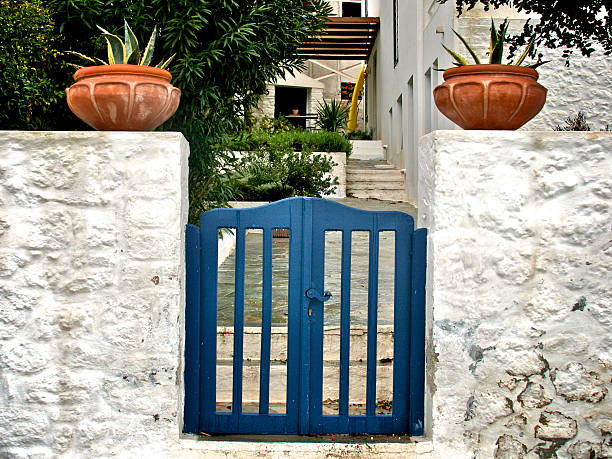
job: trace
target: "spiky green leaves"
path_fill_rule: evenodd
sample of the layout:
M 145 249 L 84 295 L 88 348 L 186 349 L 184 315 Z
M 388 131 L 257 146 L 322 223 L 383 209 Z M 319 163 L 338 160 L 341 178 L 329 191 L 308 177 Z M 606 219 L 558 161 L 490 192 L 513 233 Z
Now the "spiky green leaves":
M 105 65 L 120 64 L 127 64 L 149 66 L 152 60 L 157 34 L 157 27 L 155 26 L 144 52 L 141 54 L 138 41 L 135 35 L 125 19 L 124 22 L 124 40 L 101 27 L 97 26 L 101 31 L 107 43 L 108 62 L 96 58 L 92 58 L 75 52 L 70 53 L 77 56 L 92 63 Z M 174 55 L 157 65 L 157 67 L 164 69 L 168 67 L 174 56 Z
M 523 52 L 515 62 L 513 65 L 515 65 L 520 66 L 531 51 L 534 45 L 535 40 L 535 36 L 530 39 L 530 40 L 527 46 Z
M 491 19 L 491 35 L 489 49 L 489 64 L 502 64 L 503 57 L 504 45 L 509 24 L 507 18 L 497 30 L 493 19 Z M 513 65 L 520 66 L 528 55 L 532 53 L 536 37 L 532 37 L 524 51 Z M 474 50 L 460 34 L 453 29 L 453 31 L 469 52 L 475 64 L 482 64 Z M 445 50 L 453 57 L 455 66 L 464 66 L 469 64 L 466 58 L 442 45 Z M 532 68 L 535 68 L 548 62 L 539 60 L 534 64 L 528 66 Z
M 478 57 L 474 51 L 464 38 L 457 32 L 453 29 L 453 31 L 455 34 L 460 40 L 464 45 L 474 60 L 475 64 L 479 64 L 481 63 Z M 464 64 L 462 65 L 467 65 L 467 62 Z M 451 51 L 447 49 L 447 51 L 449 51 L 450 52 Z
M 499 32 L 495 31 L 495 24 L 492 18 L 492 24 L 491 29 L 492 33 L 491 37 L 490 56 L 490 64 L 502 64 L 504 43 L 507 30 L 508 26 L 508 20 L 506 19 L 500 27 Z M 495 34 L 495 43 L 493 40 Z

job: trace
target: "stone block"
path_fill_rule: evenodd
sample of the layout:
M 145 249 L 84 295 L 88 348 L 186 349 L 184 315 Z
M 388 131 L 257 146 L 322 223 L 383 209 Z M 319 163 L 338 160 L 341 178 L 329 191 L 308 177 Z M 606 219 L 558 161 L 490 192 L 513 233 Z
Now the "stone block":
M 567 365 L 565 369 L 556 369 L 552 370 L 550 376 L 557 394 L 561 396 L 568 401 L 575 401 L 582 400 L 591 403 L 598 403 L 605 397 L 608 391 L 598 374 L 594 372 L 589 372 L 584 368 L 582 364 L 574 362 Z
M 545 388 L 540 384 L 529 382 L 524 390 L 518 395 L 518 400 L 523 407 L 530 408 L 540 408 L 547 405 L 551 403 L 552 399 L 546 396 Z
M 522 459 L 526 457 L 527 453 L 527 447 L 522 443 L 511 435 L 501 435 L 496 442 L 495 459 Z
M 544 411 L 540 416 L 539 423 L 535 428 L 535 435 L 538 439 L 556 441 L 563 440 L 568 440 L 575 437 L 578 431 L 577 426 L 577 421 L 557 411 Z

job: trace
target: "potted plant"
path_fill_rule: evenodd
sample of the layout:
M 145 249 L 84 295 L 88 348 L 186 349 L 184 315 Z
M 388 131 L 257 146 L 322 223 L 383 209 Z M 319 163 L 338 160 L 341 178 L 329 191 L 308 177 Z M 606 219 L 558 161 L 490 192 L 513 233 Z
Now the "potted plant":
M 98 26 L 107 42 L 108 62 L 88 57 L 76 52 L 71 53 L 94 64 L 103 64 L 80 68 L 74 73 L 75 84 L 66 89 L 68 104 L 73 114 L 97 130 L 140 131 L 153 130 L 173 115 L 178 108 L 181 92 L 178 88 L 171 85 L 171 74 L 165 69 L 174 56 L 154 67 L 150 66 L 157 32 L 156 26 L 143 53 L 140 52 L 138 41 L 128 24 L 124 20 L 124 41 Z
M 322 129 L 331 132 L 340 132 L 346 125 L 349 114 L 349 107 L 345 104 L 332 99 L 329 104 L 325 99 L 322 104 L 320 102 L 317 108 L 317 116 L 316 125 Z
M 522 66 L 525 59 L 532 51 L 535 39 L 532 38 L 521 56 L 511 65 L 502 65 L 503 47 L 508 25 L 507 19 L 497 30 L 492 19 L 489 64 L 482 64 L 477 55 L 462 36 L 454 31 L 474 59 L 475 65 L 469 65 L 466 59 L 444 46 L 454 59 L 455 68 L 448 69 L 443 74 L 445 82 L 434 89 L 434 98 L 437 107 L 444 115 L 464 129 L 516 130 L 539 113 L 545 103 L 547 89 L 537 82 L 539 75 L 535 69 L 546 62 L 539 61 L 529 66 Z

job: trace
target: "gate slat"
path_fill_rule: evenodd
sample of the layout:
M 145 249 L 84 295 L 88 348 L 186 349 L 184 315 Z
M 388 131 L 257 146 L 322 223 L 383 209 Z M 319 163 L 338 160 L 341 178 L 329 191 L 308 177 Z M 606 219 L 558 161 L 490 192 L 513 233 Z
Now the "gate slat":
M 410 375 L 410 412 L 409 419 L 411 435 L 423 435 L 424 403 L 424 384 L 425 362 L 424 348 L 425 344 L 425 300 L 427 237 L 427 229 L 419 229 L 414 232 L 413 243 L 411 297 L 411 324 L 410 361 L 411 368 Z
M 393 405 L 392 409 L 394 422 L 394 433 L 404 433 L 408 431 L 409 387 L 410 363 L 409 359 L 410 345 L 410 284 L 411 268 L 410 259 L 413 225 L 405 219 L 398 219 L 395 237 L 394 312 L 394 350 L 393 373 Z
M 368 285 L 368 314 L 367 347 L 367 372 L 366 395 L 366 415 L 371 416 L 375 416 L 376 404 L 376 380 L 377 358 L 377 335 L 378 279 L 379 245 L 379 236 L 377 220 L 377 216 L 373 215 L 373 226 L 370 231 L 369 244 L 369 262 Z
M 317 423 L 322 413 L 323 360 L 324 322 L 324 303 L 313 298 L 310 302 L 311 318 L 310 316 L 311 332 L 311 346 L 310 353 L 311 381 L 310 385 L 311 407 L 311 423 Z M 318 231 L 313 231 L 311 258 L 312 258 L 311 273 L 311 286 L 318 290 L 321 294 L 324 290 L 325 235 L 325 231 Z
M 238 422 L 238 417 L 242 412 L 243 344 L 244 322 L 244 302 L 245 270 L 245 228 L 239 225 L 236 230 L 235 267 L 235 289 L 234 312 L 234 346 L 233 369 L 232 413 L 235 418 L 235 422 Z
M 200 370 L 200 423 L 198 431 L 209 432 L 215 430 L 216 394 L 216 363 L 217 341 L 217 287 L 218 273 L 217 269 L 218 251 L 218 232 L 220 227 L 231 227 L 231 224 L 225 224 L 216 220 L 217 212 L 211 211 L 200 218 L 201 250 L 201 298 L 202 302 L 200 328 L 201 326 L 201 344 L 199 348 Z
M 352 230 L 343 230 L 342 235 L 341 290 L 341 310 L 340 358 L 339 398 L 339 416 L 348 416 L 349 392 L 349 373 L 350 351 L 350 294 L 351 272 L 351 260 Z
M 272 228 L 265 228 L 263 236 L 263 262 L 262 285 L 262 324 L 261 341 L 260 364 L 260 387 L 259 410 L 260 414 L 269 414 L 269 394 L 271 334 L 272 300 Z

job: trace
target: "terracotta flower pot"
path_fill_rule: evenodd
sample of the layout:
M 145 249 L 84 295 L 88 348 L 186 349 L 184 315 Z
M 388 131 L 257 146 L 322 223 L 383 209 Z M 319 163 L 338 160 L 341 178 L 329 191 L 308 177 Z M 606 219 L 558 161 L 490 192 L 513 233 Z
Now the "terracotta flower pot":
M 537 82 L 538 74 L 535 70 L 527 67 L 491 64 L 463 66 L 446 70 L 443 75 L 445 82 L 434 89 L 434 99 L 438 108 L 444 115 L 464 129 L 471 130 L 516 130 L 539 113 L 545 102 L 547 89 Z
M 71 87 L 66 89 L 68 105 L 74 114 L 89 125 L 98 130 L 135 131 L 149 131 L 154 129 L 172 116 L 178 108 L 181 91 L 170 84 L 172 76 L 168 71 L 155 67 L 121 64 L 96 66 L 79 69 L 74 75 L 75 82 Z

